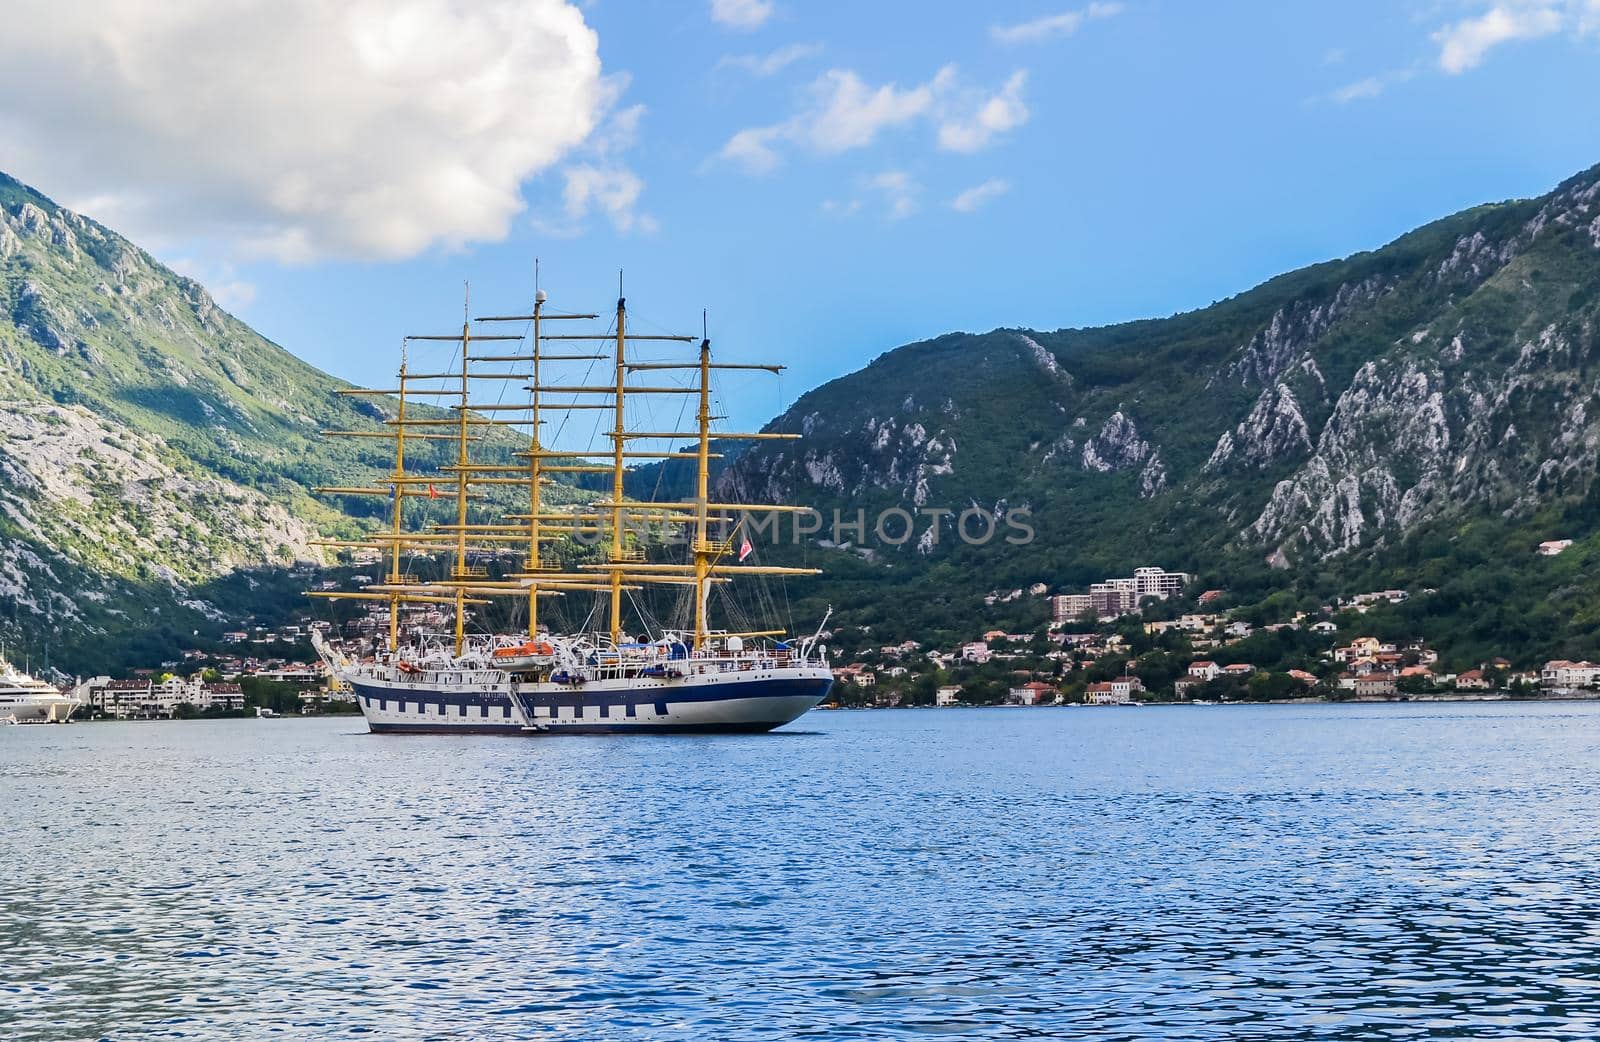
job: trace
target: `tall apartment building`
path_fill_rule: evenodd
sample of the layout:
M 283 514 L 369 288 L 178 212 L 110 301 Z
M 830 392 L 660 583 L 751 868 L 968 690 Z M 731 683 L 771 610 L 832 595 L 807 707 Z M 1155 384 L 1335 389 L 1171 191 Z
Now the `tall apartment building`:
M 1142 567 L 1135 569 L 1132 581 L 1136 598 L 1140 600 L 1152 596 L 1163 599 L 1181 592 L 1182 588 L 1194 578 L 1186 573 L 1176 572 L 1169 572 L 1157 567 Z
M 1055 622 L 1069 621 L 1090 608 L 1100 616 L 1114 616 L 1135 612 L 1144 598 L 1151 597 L 1164 599 L 1180 592 L 1194 578 L 1186 573 L 1166 571 L 1157 567 L 1136 568 L 1131 578 L 1112 578 L 1091 585 L 1087 594 L 1065 594 L 1052 597 L 1052 616 Z
M 1053 621 L 1059 623 L 1074 620 L 1086 610 L 1090 610 L 1093 606 L 1090 595 L 1086 594 L 1064 594 L 1051 597 L 1052 617 Z

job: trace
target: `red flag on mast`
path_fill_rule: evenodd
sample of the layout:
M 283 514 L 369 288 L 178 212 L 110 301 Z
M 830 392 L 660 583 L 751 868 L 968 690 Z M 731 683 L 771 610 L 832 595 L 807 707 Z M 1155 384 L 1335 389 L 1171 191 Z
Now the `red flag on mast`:
M 753 551 L 753 547 L 747 536 L 743 536 L 738 555 L 738 561 L 743 562 Z

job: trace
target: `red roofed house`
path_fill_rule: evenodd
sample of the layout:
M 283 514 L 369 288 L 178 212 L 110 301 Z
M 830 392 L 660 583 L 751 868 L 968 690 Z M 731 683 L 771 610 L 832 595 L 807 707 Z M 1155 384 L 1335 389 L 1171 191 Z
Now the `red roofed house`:
M 1039 681 L 1032 681 L 1009 689 L 1008 700 L 1010 704 L 1029 706 L 1051 704 L 1057 700 L 1059 693 L 1057 688 L 1050 684 Z

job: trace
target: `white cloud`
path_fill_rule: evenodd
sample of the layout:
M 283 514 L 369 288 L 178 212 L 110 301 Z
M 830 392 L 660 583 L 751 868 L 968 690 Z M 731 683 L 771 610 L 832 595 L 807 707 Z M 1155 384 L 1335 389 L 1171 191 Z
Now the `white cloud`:
M 779 165 L 780 157 L 772 146 L 775 141 L 784 134 L 784 128 L 780 126 L 746 128 L 734 134 L 718 153 L 721 157 L 742 166 L 749 173 L 767 173 Z
M 1382 78 L 1375 76 L 1371 76 L 1344 86 L 1334 91 L 1331 96 L 1334 101 L 1340 104 L 1345 104 L 1357 100 L 1374 98 L 1380 95 L 1386 86 Z
M 711 18 L 718 23 L 731 28 L 742 30 L 751 30 L 759 27 L 771 17 L 775 9 L 771 0 L 710 0 Z
M 218 305 L 229 312 L 246 308 L 257 298 L 257 285 L 237 276 L 234 265 L 226 262 L 213 266 L 191 257 L 182 257 L 166 262 L 173 271 L 192 279 L 204 286 Z
M 1019 70 L 1012 75 L 1000 91 L 992 95 L 972 97 L 967 112 L 946 119 L 940 126 L 938 136 L 940 147 L 948 151 L 971 153 L 988 146 L 996 136 L 1019 126 L 1027 121 L 1029 112 L 1021 97 L 1027 76 L 1026 71 Z
M 763 55 L 728 55 L 719 60 L 717 68 L 735 68 L 744 70 L 760 77 L 770 76 L 794 63 L 820 54 L 824 48 L 820 43 L 788 45 Z
M 752 173 L 767 173 L 782 162 L 778 146 L 786 142 L 825 156 L 869 146 L 886 130 L 920 122 L 934 124 L 940 149 L 972 153 L 987 146 L 999 135 L 1024 123 L 1029 115 L 1021 96 L 1026 80 L 1025 70 L 1014 73 L 998 92 L 990 93 L 960 86 L 955 66 L 944 66 L 927 82 L 904 88 L 892 83 L 873 86 L 852 70 L 832 69 L 825 72 L 808 87 L 809 102 L 794 116 L 781 123 L 741 130 L 728 139 L 718 155 Z
M 961 213 L 972 213 L 994 199 L 1003 195 L 1009 191 L 1010 183 L 1002 179 L 991 178 L 956 195 L 948 204 L 952 210 Z
M 0 153 L 8 170 L 69 203 L 98 197 L 91 214 L 116 221 L 132 235 L 216 238 L 293 262 L 329 257 L 403 258 L 433 247 L 502 238 L 523 205 L 520 189 L 525 180 L 557 163 L 592 132 L 605 100 L 597 38 L 574 5 L 556 0 L 485 0 L 469 5 L 443 0 L 265 0 L 69 3 L 11 0 L 0 37 Z
M 1447 73 L 1458 74 L 1476 67 L 1493 48 L 1506 42 L 1548 36 L 1571 26 L 1581 31 L 1583 14 L 1579 4 L 1570 4 L 1565 8 L 1552 4 L 1509 1 L 1492 7 L 1481 15 L 1449 25 L 1434 34 L 1433 39 L 1440 46 L 1439 65 Z
M 640 122 L 646 111 L 645 105 L 638 104 L 612 112 L 581 150 L 581 158 L 562 167 L 562 220 L 554 221 L 536 215 L 533 226 L 546 234 L 569 237 L 581 234 L 591 214 L 603 214 L 618 232 L 651 234 L 659 230 L 659 222 L 651 215 L 639 212 L 638 204 L 644 188 L 644 181 L 624 164 L 622 156 L 635 142 Z M 618 97 L 627 84 L 625 79 L 610 84 L 612 98 Z
M 1096 2 L 1083 9 L 1045 16 L 1022 23 L 1005 26 L 992 26 L 990 32 L 992 39 L 1003 44 L 1027 43 L 1074 33 L 1086 22 L 1112 17 L 1124 9 L 1122 3 Z
M 619 232 L 637 231 L 649 233 L 657 231 L 658 225 L 654 218 L 636 213 L 635 207 L 643 188 L 642 179 L 624 168 L 605 168 L 587 164 L 579 164 L 563 170 L 565 182 L 563 197 L 567 217 L 574 222 L 581 222 L 593 211 L 603 212 Z
M 890 219 L 897 220 L 910 216 L 917 211 L 917 197 L 922 189 L 906 172 L 898 170 L 890 170 L 878 174 L 869 179 L 867 186 L 882 193 L 887 209 L 887 215 Z
M 922 186 L 903 170 L 891 169 L 857 181 L 857 191 L 877 196 L 883 207 L 883 216 L 890 220 L 901 220 L 918 211 Z M 829 216 L 839 218 L 853 217 L 861 212 L 865 204 L 859 196 L 845 200 L 828 199 L 822 202 L 820 211 Z
M 929 110 L 935 95 L 953 77 L 953 68 L 945 67 L 928 83 L 904 90 L 891 83 L 872 88 L 853 72 L 845 70 L 829 70 L 812 86 L 815 108 L 804 118 L 799 131 L 819 153 L 831 154 L 869 145 L 883 129 L 903 124 L 920 116 Z

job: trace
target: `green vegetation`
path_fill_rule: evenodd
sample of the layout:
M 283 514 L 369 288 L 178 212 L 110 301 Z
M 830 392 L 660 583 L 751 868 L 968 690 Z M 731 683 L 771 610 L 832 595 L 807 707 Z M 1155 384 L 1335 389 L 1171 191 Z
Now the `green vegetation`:
M 1426 639 L 1453 671 L 1501 654 L 1523 668 L 1549 657 L 1600 658 L 1600 342 L 1600 167 L 1540 198 L 1474 208 L 1420 228 L 1379 249 L 1300 269 L 1196 312 L 1099 328 L 950 334 L 887 352 L 858 372 L 808 392 L 769 429 L 805 433 L 804 441 L 721 446 L 720 496 L 816 504 L 826 523 L 892 507 L 1028 511 L 1032 542 L 965 545 L 946 516 L 936 544 L 849 538 L 847 548 L 789 539 L 759 548 L 764 563 L 823 566 L 825 576 L 773 584 L 759 595 L 796 631 L 808 630 L 831 604 L 837 630 L 872 627 L 861 647 L 910 639 L 947 648 L 991 629 L 1033 633 L 1046 621 L 1041 597 L 983 599 L 1036 584 L 1071 590 L 1147 563 L 1197 574 L 1195 590 L 1223 588 L 1236 617 L 1263 627 L 1369 589 L 1406 588 L 1410 601 L 1374 609 L 1359 625 L 1380 638 Z M 378 520 L 381 500 L 313 498 L 315 484 L 379 483 L 386 460 L 369 442 L 319 440 L 320 428 L 376 428 L 385 414 L 222 312 L 198 285 L 167 270 L 125 240 L 0 175 L 0 482 L 0 635 L 81 672 L 157 662 L 184 646 L 210 647 L 245 614 L 270 624 L 303 607 L 307 576 L 289 570 L 314 535 L 352 536 Z M 1170 685 L 1186 648 L 1129 632 L 1127 658 L 1060 677 L 1069 695 L 1129 659 L 1148 685 Z M 1322 650 L 1307 634 L 1264 633 L 1229 651 L 1268 669 L 1304 668 Z M 634 494 L 684 495 L 691 471 L 679 461 L 631 475 Z M 973 671 L 969 681 L 992 696 L 1028 667 Z M 1277 680 L 1236 681 L 1244 697 L 1273 697 Z M 1575 540 L 1560 557 L 1537 557 L 1534 546 L 1552 537 Z M 904 692 L 911 701 L 930 701 L 939 679 L 928 675 Z

